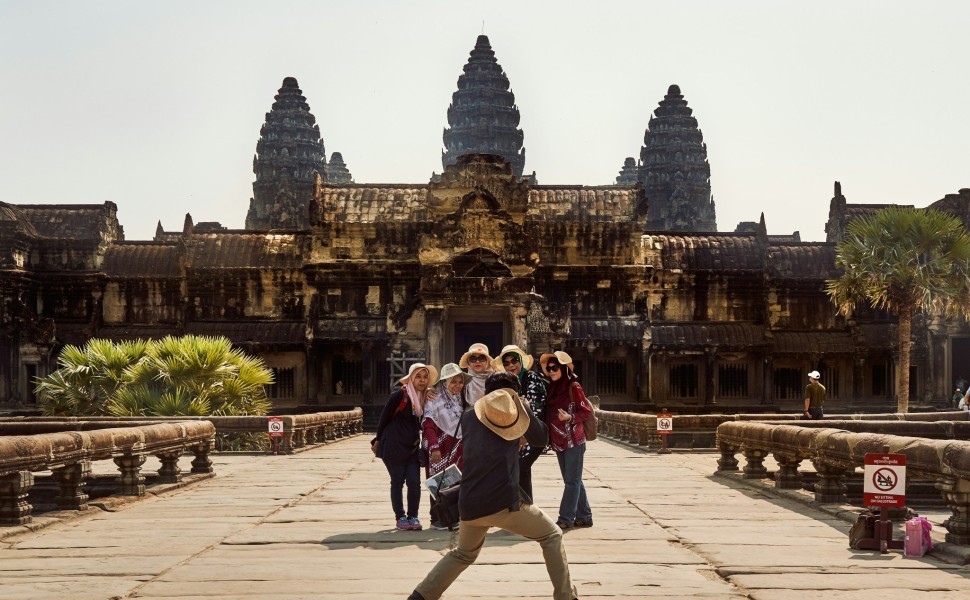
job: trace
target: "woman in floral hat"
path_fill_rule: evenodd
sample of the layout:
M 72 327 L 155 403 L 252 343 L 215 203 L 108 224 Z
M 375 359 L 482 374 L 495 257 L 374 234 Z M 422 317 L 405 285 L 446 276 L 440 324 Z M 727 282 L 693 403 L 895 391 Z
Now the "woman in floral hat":
M 458 364 L 463 369 L 467 369 L 469 374 L 473 377 L 466 386 L 466 399 L 469 405 L 474 405 L 485 393 L 485 382 L 494 371 L 492 367 L 493 359 L 489 354 L 489 349 L 485 344 L 477 343 L 471 345 L 468 351 L 461 356 Z

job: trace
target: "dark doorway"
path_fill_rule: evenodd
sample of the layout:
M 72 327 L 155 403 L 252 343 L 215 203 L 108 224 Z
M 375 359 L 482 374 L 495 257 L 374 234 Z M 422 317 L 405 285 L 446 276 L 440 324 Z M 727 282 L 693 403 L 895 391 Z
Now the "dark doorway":
M 492 357 L 503 348 L 503 331 L 504 327 L 502 322 L 467 322 L 454 324 L 454 343 L 455 353 L 454 362 L 458 362 L 458 360 L 468 349 L 473 343 L 483 343 L 488 347 Z
M 950 383 L 950 389 L 946 391 L 951 394 L 958 384 L 962 384 L 962 390 L 966 392 L 967 381 L 970 381 L 970 337 L 955 337 L 951 339 L 951 368 L 952 380 Z

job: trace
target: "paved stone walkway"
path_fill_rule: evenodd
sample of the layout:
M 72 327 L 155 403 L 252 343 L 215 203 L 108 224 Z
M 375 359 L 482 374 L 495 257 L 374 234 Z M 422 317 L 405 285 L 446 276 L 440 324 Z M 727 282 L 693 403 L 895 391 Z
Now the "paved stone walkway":
M 146 599 L 299 599 L 402 600 L 448 548 L 450 533 L 393 531 L 384 466 L 371 458 L 365 435 L 293 456 L 215 456 L 217 477 L 159 497 L 129 504 L 112 513 L 92 509 L 91 514 L 0 541 L 0 600 L 141 598 Z M 932 558 L 904 559 L 897 551 L 886 556 L 847 549 L 847 524 L 796 502 L 770 497 L 729 480 L 712 477 L 716 454 L 677 454 L 660 456 L 598 440 L 588 450 L 586 482 L 594 512 L 595 528 L 566 532 L 566 545 L 574 579 L 584 600 L 670 597 L 825 600 L 889 598 L 964 599 L 970 597 L 970 568 L 942 563 Z M 478 563 L 467 570 L 446 595 L 447 599 L 550 598 L 551 591 L 537 544 L 496 530 L 489 537 Z M 554 516 L 561 487 L 555 458 L 545 455 L 536 465 L 537 502 Z

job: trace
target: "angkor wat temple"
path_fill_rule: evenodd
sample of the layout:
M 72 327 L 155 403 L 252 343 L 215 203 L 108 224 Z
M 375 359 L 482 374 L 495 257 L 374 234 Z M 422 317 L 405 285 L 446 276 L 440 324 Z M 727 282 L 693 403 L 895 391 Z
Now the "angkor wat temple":
M 840 317 L 824 292 L 825 281 L 836 276 L 833 254 L 849 220 L 880 206 L 849 204 L 836 183 L 823 242 L 801 242 L 798 234 L 768 235 L 764 218 L 740 224 L 733 233 L 717 232 L 706 144 L 679 87 L 672 84 L 649 120 L 638 162 L 627 157 L 614 186 L 538 185 L 542 173 L 525 175 L 524 136 L 510 85 L 485 36 L 478 37 L 447 112 L 441 172 L 423 184 L 357 184 L 339 152 L 327 162 L 320 130 L 296 79 L 286 77 L 260 132 L 253 168 L 256 176 L 244 231 L 186 219 L 181 232 L 159 228 L 153 241 L 126 241 L 114 205 L 0 205 L 0 406 L 34 404 L 31 380 L 54 369 L 60 348 L 97 336 L 116 340 L 187 333 L 223 335 L 265 359 L 278 378 L 270 393 L 279 406 L 383 403 L 393 381 L 412 361 L 451 362 L 475 340 L 495 349 L 514 342 L 536 354 L 557 347 L 571 353 L 588 393 L 599 395 L 605 405 L 697 411 L 765 408 L 798 410 L 807 371 L 820 370 L 834 408 L 894 410 L 895 324 L 887 314 L 862 310 L 849 319 Z M 913 402 L 943 402 L 956 378 L 970 377 L 970 330 L 965 323 L 939 319 L 915 324 L 911 387 Z M 931 204 L 970 223 L 970 188 Z

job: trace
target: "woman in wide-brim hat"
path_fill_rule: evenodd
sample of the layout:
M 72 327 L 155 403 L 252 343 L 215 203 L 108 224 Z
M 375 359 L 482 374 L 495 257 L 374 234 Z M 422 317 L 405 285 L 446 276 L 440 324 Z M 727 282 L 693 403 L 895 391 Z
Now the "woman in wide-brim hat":
M 544 377 L 532 370 L 533 358 L 523 349 L 516 345 L 506 345 L 493 362 L 496 371 L 505 371 L 513 375 L 519 380 L 520 388 L 520 397 L 528 403 L 533 412 L 544 423 L 546 419 L 546 405 L 547 383 Z M 534 447 L 526 443 L 520 453 L 520 485 L 529 497 L 533 497 L 532 480 L 532 466 L 541 454 L 545 451 L 546 447 Z
M 549 427 L 550 444 L 556 453 L 564 483 L 557 523 L 563 528 L 592 526 L 592 514 L 582 477 L 586 440 L 584 423 L 593 416 L 593 409 L 573 371 L 573 360 L 564 350 L 540 355 L 539 364 L 551 381 L 547 394 L 546 421 Z
M 468 373 L 474 377 L 466 386 L 466 401 L 473 406 L 485 393 L 485 382 L 494 371 L 492 367 L 493 359 L 490 355 L 488 347 L 482 343 L 475 343 L 470 346 L 469 350 L 462 355 L 458 363 L 461 368 L 468 369 Z
M 459 425 L 462 415 L 469 407 L 465 398 L 465 385 L 472 379 L 472 375 L 462 372 L 459 366 L 453 362 L 442 366 L 440 378 L 435 387 L 436 395 L 425 404 L 422 425 L 424 449 L 429 456 L 426 471 L 426 477 L 433 477 L 451 465 L 457 465 L 460 471 L 463 466 L 462 434 Z M 432 519 L 431 524 L 434 529 L 446 529 L 434 520 L 434 497 L 430 501 Z
M 372 444 L 377 443 L 377 455 L 382 459 L 390 476 L 390 493 L 392 508 L 395 514 L 395 527 L 399 529 L 418 530 L 422 528 L 418 515 L 421 493 L 419 450 L 421 423 L 427 401 L 434 396 L 432 386 L 438 381 L 438 372 L 435 367 L 421 363 L 415 363 L 410 366 L 408 373 L 399 380 L 402 386 L 392 393 L 381 414 L 377 432 Z M 407 505 L 405 510 L 403 489 L 407 484 Z

